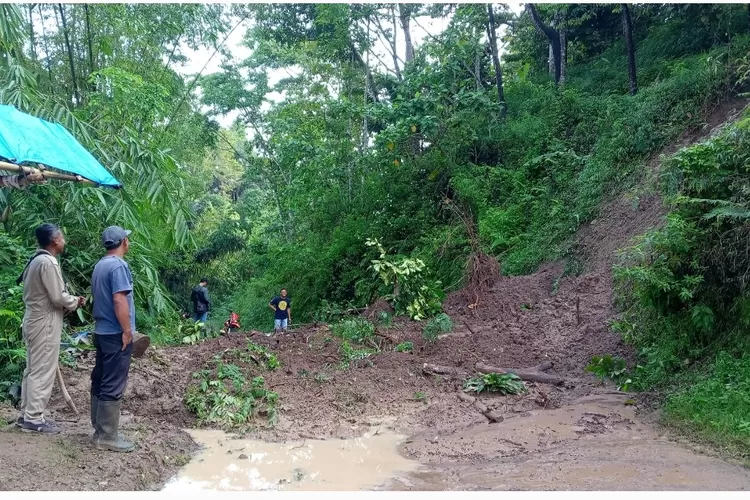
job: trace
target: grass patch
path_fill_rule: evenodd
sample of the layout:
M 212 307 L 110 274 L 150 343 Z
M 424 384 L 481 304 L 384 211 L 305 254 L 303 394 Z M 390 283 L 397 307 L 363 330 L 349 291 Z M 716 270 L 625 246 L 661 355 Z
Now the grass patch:
M 665 423 L 687 433 L 729 449 L 733 453 L 750 458 L 750 353 L 740 358 L 735 358 L 722 351 L 703 373 L 692 373 L 681 388 L 667 397 L 664 415 Z
M 453 330 L 453 324 L 451 319 L 446 313 L 441 313 L 430 319 L 423 329 L 422 335 L 425 340 L 429 342 L 433 342 L 436 341 L 439 335 L 449 333 Z

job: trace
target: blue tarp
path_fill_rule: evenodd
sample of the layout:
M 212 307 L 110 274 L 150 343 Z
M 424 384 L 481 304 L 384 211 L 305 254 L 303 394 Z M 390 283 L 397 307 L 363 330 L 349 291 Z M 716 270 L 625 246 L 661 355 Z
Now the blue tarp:
M 0 156 L 16 164 L 27 162 L 41 164 L 68 173 L 80 176 L 102 186 L 117 188 L 121 187 L 121 183 L 116 179 L 61 125 L 49 122 L 21 112 L 12 106 L 0 105 Z

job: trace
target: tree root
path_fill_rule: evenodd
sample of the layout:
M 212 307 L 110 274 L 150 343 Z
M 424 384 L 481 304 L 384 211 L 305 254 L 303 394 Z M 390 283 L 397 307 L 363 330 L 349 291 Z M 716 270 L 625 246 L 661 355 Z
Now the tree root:
M 459 368 L 446 366 L 437 365 L 426 363 L 425 362 L 422 369 L 425 374 L 432 375 L 437 375 L 446 376 L 454 378 L 464 378 L 469 375 L 469 372 Z
M 552 363 L 547 361 L 536 366 L 525 369 L 507 368 L 499 368 L 481 363 L 476 363 L 475 368 L 478 373 L 514 374 L 524 381 L 556 385 L 562 385 L 566 381 L 562 378 L 554 375 L 550 375 L 543 372 L 552 368 Z M 440 375 L 458 379 L 465 378 L 471 374 L 468 371 L 460 368 L 425 363 L 423 366 L 423 373 L 430 375 Z
M 562 378 L 554 375 L 550 375 L 542 372 L 550 369 L 553 363 L 545 362 L 534 367 L 527 369 L 501 368 L 495 367 L 481 363 L 475 365 L 476 370 L 481 373 L 509 374 L 513 374 L 517 376 L 522 380 L 532 382 L 556 385 L 561 385 L 566 381 Z
M 472 397 L 464 393 L 459 391 L 457 395 L 459 400 L 471 404 L 479 411 L 492 423 L 498 423 L 504 421 L 504 417 L 498 414 L 493 410 L 490 409 L 480 402 L 478 398 Z

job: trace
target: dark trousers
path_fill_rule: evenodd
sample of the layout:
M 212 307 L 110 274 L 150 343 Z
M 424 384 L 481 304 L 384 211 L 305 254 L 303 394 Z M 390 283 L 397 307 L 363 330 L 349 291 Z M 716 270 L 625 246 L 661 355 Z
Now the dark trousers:
M 117 401 L 121 399 L 126 389 L 133 345 L 132 341 L 123 352 L 122 347 L 122 333 L 109 335 L 94 335 L 94 344 L 96 348 L 96 361 L 91 377 L 91 385 L 92 393 L 101 401 Z

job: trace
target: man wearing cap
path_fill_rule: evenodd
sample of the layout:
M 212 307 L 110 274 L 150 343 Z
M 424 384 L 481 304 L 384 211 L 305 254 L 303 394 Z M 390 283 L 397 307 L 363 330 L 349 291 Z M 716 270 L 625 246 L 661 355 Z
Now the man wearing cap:
M 102 242 L 107 252 L 95 266 L 92 277 L 93 310 L 95 322 L 95 331 L 94 342 L 96 349 L 96 362 L 91 377 L 91 421 L 95 431 L 92 440 L 97 448 L 127 452 L 135 447 L 118 435 L 122 398 L 126 388 L 133 346 L 133 337 L 135 330 L 135 312 L 133 292 L 133 278 L 128 265 L 123 258 L 129 249 L 129 231 L 117 226 L 109 226 L 102 234 Z
M 207 278 L 201 278 L 200 282 L 192 290 L 191 297 L 194 307 L 194 321 L 204 323 L 207 321 L 208 312 L 210 311 L 210 301 L 207 288 L 208 283 Z

